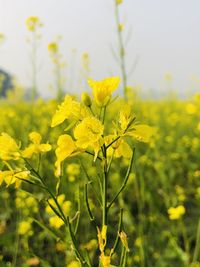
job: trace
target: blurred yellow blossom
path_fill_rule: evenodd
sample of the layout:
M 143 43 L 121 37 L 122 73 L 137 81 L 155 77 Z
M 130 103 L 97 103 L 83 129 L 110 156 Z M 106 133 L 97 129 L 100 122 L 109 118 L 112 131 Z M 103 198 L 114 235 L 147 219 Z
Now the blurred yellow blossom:
M 167 81 L 172 81 L 172 79 L 173 79 L 171 74 L 170 73 L 166 73 L 164 76 L 164 79 Z
M 21 235 L 25 235 L 29 236 L 33 235 L 32 226 L 32 219 L 28 218 L 30 219 L 28 219 L 24 221 L 19 222 L 18 229 L 18 233 Z
M 116 4 L 118 5 L 122 3 L 124 1 L 122 0 L 116 0 Z
M 81 264 L 77 261 L 73 261 L 69 263 L 66 267 L 81 267 Z
M 45 211 L 51 216 L 49 219 L 49 224 L 53 227 L 59 229 L 64 223 L 62 219 L 56 215 L 55 215 L 53 210 L 52 210 L 51 206 L 56 209 L 57 208 L 54 200 L 53 199 L 49 199 L 48 202 L 51 204 L 47 206 L 46 207 Z M 58 196 L 57 197 L 57 201 L 63 211 L 65 215 L 69 215 L 70 214 L 71 206 L 71 202 L 67 200 L 65 200 L 65 196 L 66 195 L 62 194 Z
M 0 33 L 0 44 L 4 42 L 5 38 L 5 35 L 2 33 Z
M 191 115 L 196 113 L 197 112 L 197 108 L 196 105 L 195 105 L 192 103 L 188 103 L 186 106 L 186 112 Z
M 90 96 L 89 97 L 88 93 L 84 92 L 83 94 L 82 92 L 81 99 L 85 106 L 90 107 L 91 107 L 92 104 Z
M 18 170 L 10 170 L 0 171 L 0 186 L 3 182 L 3 181 L 5 182 L 7 186 L 9 186 L 13 184 L 15 184 L 16 189 L 17 188 L 21 185 L 22 179 L 27 179 L 29 176 L 30 172 L 26 170 L 16 169 Z
M 13 159 L 14 160 L 18 160 L 20 158 L 19 147 L 16 143 L 14 139 L 6 133 L 2 133 L 0 137 L 0 159 L 5 160 L 9 160 Z
M 58 51 L 58 43 L 56 42 L 52 42 L 48 44 L 48 51 L 53 54 L 56 54 Z
M 124 30 L 125 26 L 125 25 L 121 23 L 118 25 L 118 29 L 120 32 Z
M 176 208 L 172 207 L 168 209 L 169 219 L 172 220 L 177 220 L 181 218 L 185 213 L 185 207 L 182 205 L 178 205 L 180 206 L 174 207 Z
M 40 27 L 42 27 L 42 25 L 40 21 L 39 17 L 35 16 L 30 16 L 32 17 L 27 18 L 26 22 L 26 26 L 28 30 L 32 32 L 36 30 Z

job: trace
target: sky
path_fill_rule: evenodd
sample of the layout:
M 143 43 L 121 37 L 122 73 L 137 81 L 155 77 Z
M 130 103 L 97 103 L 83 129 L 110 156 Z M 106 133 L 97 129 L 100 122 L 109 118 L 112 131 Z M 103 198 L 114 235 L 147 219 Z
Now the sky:
M 30 34 L 24 25 L 28 16 L 38 16 L 44 25 L 40 30 L 41 38 L 38 50 L 39 65 L 38 78 L 38 86 L 42 96 L 54 95 L 54 90 L 49 86 L 54 84 L 54 77 L 52 73 L 52 66 L 47 49 L 48 42 L 55 41 L 58 35 L 63 36 L 60 45 L 67 66 L 63 71 L 66 81 L 66 90 L 73 93 L 87 90 L 86 83 L 82 82 L 80 58 L 83 53 L 87 52 L 90 56 L 90 65 L 91 71 L 90 76 L 94 79 L 99 80 L 112 75 L 121 75 L 119 67 L 112 53 L 112 49 L 117 47 L 117 39 L 113 0 L 0 0 L 0 31 L 6 35 L 6 40 L 0 47 L 0 67 L 18 77 L 19 82 L 26 87 L 30 87 L 31 68 L 30 59 L 30 45 L 26 42 Z M 154 91 L 158 95 L 162 95 L 173 89 L 181 95 L 185 95 L 192 91 L 200 90 L 200 18 L 199 14 L 200 6 L 200 0 L 124 0 L 120 7 L 120 20 L 126 26 L 123 32 L 124 40 L 129 40 L 126 46 L 126 62 L 128 75 L 128 84 L 141 87 L 146 95 Z M 173 78 L 170 84 L 163 79 L 165 73 L 170 73 Z M 135 64 L 134 71 L 130 71 Z

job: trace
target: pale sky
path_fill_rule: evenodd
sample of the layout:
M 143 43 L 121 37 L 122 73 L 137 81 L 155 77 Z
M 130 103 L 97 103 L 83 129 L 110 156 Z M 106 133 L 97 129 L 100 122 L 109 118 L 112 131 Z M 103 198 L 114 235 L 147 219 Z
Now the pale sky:
M 85 91 L 84 84 L 79 82 L 80 65 L 78 60 L 83 52 L 89 52 L 91 63 L 91 78 L 96 79 L 101 79 L 111 75 L 120 75 L 119 69 L 111 51 L 111 46 L 116 47 L 117 41 L 115 29 L 115 24 L 113 0 L 14 0 L 0 0 L 0 31 L 6 35 L 6 42 L 0 46 L 0 66 L 18 77 L 20 82 L 26 86 L 30 86 L 30 76 L 29 47 L 26 41 L 28 34 L 25 25 L 26 18 L 30 16 L 38 16 L 45 25 L 41 30 L 42 38 L 39 50 L 40 61 L 39 82 L 40 93 L 44 96 L 54 94 L 49 89 L 49 84 L 53 83 L 52 68 L 47 49 L 47 44 L 59 35 L 63 37 L 61 43 L 61 49 L 66 59 L 67 67 L 65 72 L 67 84 L 66 88 L 72 92 Z M 129 77 L 129 85 L 141 85 L 144 91 L 148 92 L 152 89 L 157 90 L 159 95 L 166 91 L 168 86 L 163 79 L 165 73 L 170 72 L 173 77 L 172 87 L 183 94 L 190 90 L 200 90 L 200 0 L 125 0 L 120 7 L 121 22 L 125 24 L 125 37 L 131 28 L 132 35 L 127 47 L 127 65 L 129 70 L 137 57 L 138 61 L 136 69 Z M 76 49 L 76 56 L 71 52 Z

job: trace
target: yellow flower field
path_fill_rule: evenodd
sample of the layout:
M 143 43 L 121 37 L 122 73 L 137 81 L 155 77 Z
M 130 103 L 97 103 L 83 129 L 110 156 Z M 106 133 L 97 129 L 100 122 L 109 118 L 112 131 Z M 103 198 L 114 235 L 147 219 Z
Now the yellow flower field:
M 200 92 L 184 98 L 175 97 L 171 90 L 172 76 L 168 72 L 164 77 L 170 90 L 169 95 L 158 99 L 142 97 L 135 86 L 129 85 L 125 36 L 126 28 L 120 14 L 125 0 L 113 0 L 117 41 L 115 54 L 120 74 L 109 74 L 101 79 L 90 77 L 90 60 L 89 53 L 84 52 L 80 59 L 79 81 L 84 81 L 81 90 L 66 92 L 65 73 L 66 62 L 62 52 L 60 36 L 46 44 L 46 50 L 53 68 L 54 90 L 54 97 L 42 98 L 38 79 L 41 42 L 41 30 L 44 26 L 41 18 L 35 15 L 28 17 L 24 23 L 28 34 L 28 45 L 30 49 L 30 87 L 25 89 L 14 80 L 6 88 L 5 77 L 0 75 L 0 244 L 0 267 L 173 267 L 200 267 Z M 6 35 L 0 32 L 0 46 L 6 39 Z M 72 80 L 78 78 L 72 75 Z

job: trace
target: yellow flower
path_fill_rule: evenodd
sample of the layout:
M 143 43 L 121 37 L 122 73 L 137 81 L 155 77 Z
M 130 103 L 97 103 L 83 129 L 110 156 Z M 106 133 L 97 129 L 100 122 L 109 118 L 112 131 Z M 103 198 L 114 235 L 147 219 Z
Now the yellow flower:
M 135 246 L 139 248 L 140 247 L 142 246 L 142 239 L 143 238 L 139 237 L 135 240 Z
M 200 131 L 200 121 L 197 125 L 197 130 Z
M 171 74 L 170 73 L 166 73 L 164 77 L 165 80 L 170 82 L 171 80 L 172 82 L 172 78 L 173 79 Z
M 124 30 L 125 27 L 124 24 L 120 23 L 118 26 L 118 29 L 120 32 Z
M 90 115 L 90 113 L 86 107 L 78 102 L 73 100 L 71 96 L 67 95 L 66 94 L 64 101 L 59 105 L 57 110 L 52 119 L 51 127 L 54 127 L 62 123 L 67 119 L 74 119 L 78 120 L 88 116 Z
M 200 101 L 200 93 L 199 92 L 195 94 L 194 97 L 195 100 L 199 105 Z
M 132 121 L 133 123 L 134 118 L 135 118 L 133 114 L 132 116 L 131 110 L 131 106 L 127 104 L 128 105 L 124 105 L 121 110 L 119 114 L 119 121 L 120 127 L 123 131 L 123 132 L 128 129 L 129 126 L 130 128 Z
M 25 262 L 29 265 L 27 266 L 39 266 L 40 262 L 40 261 L 38 257 L 32 257 L 30 258 Z
M 176 208 L 172 207 L 168 209 L 169 219 L 172 220 L 177 220 L 181 218 L 185 213 L 185 207 L 182 205 L 177 206 Z
M 110 256 L 106 256 L 103 252 L 100 257 L 102 265 L 104 266 L 102 267 L 108 267 L 112 266 L 110 265 L 111 261 L 111 256 L 109 255 Z
M 2 33 L 0 33 L 0 44 L 4 42 L 5 38 L 5 35 Z
M 29 219 L 25 221 L 21 221 L 18 226 L 18 233 L 21 235 L 26 235 L 31 236 L 33 233 L 32 229 L 32 225 L 30 224 L 32 224 L 32 220 L 30 219 Z
M 61 105 L 59 105 L 57 110 L 52 119 L 51 127 L 54 127 L 60 124 L 70 117 L 71 112 L 73 103 L 72 97 L 68 95 L 66 95 L 64 100 Z
M 21 184 L 22 180 L 20 179 L 27 179 L 30 173 L 30 172 L 26 170 L 22 170 L 18 169 L 16 171 L 12 170 L 0 171 L 0 186 L 3 182 L 3 181 L 5 182 L 7 186 L 8 186 L 15 183 L 15 187 L 18 188 Z
M 77 141 L 76 143 L 79 148 L 85 149 L 89 147 L 93 148 L 95 153 L 95 159 L 96 159 L 102 143 L 102 137 L 104 129 L 104 127 L 100 121 L 97 118 L 93 117 L 86 117 L 82 122 L 77 125 L 74 131 L 74 136 Z
M 116 4 L 118 5 L 122 3 L 124 1 L 122 0 L 116 0 Z
M 50 144 L 41 144 L 41 140 L 42 138 L 40 134 L 36 132 L 32 132 L 29 134 L 29 138 L 32 143 L 26 148 L 22 151 L 22 156 L 25 158 L 31 158 L 34 153 L 42 153 L 50 151 L 52 147 L 51 146 Z
M 107 78 L 101 81 L 95 81 L 91 79 L 87 80 L 89 85 L 93 90 L 94 99 L 97 105 L 101 107 L 107 105 L 111 97 L 112 92 L 116 90 L 119 85 L 120 79 L 119 77 L 109 77 L 111 78 Z
M 55 227 L 53 228 L 59 229 L 63 224 L 64 226 L 64 224 L 63 220 L 59 217 L 55 215 L 56 216 L 53 216 L 49 218 L 49 222 L 50 226 Z
M 99 250 L 102 252 L 100 253 L 104 252 L 104 249 L 106 245 L 107 239 L 107 225 L 103 225 L 101 232 L 99 228 L 97 228 L 97 231 L 98 235 L 97 233 L 98 238 Z
M 53 54 L 56 54 L 58 51 L 58 44 L 56 42 L 52 42 L 48 44 L 48 51 Z
M 42 26 L 42 25 L 39 18 L 35 16 L 30 16 L 32 17 L 27 18 L 26 22 L 26 26 L 28 30 L 33 32 L 34 31 L 38 28 Z
M 80 165 L 75 163 L 71 163 L 73 164 L 69 164 L 67 167 L 67 170 L 66 170 L 68 174 L 72 175 L 76 175 L 76 176 L 80 174 Z
M 113 154 L 113 149 L 114 151 L 114 157 L 118 158 L 122 157 L 126 158 L 130 158 L 132 155 L 132 150 L 128 144 L 121 138 L 116 141 L 109 147 L 107 151 L 107 155 L 110 156 Z M 116 137 L 115 135 L 109 135 L 104 138 L 106 145 L 108 145 L 113 141 L 117 138 Z
M 134 125 L 131 130 L 132 131 L 128 131 L 125 135 L 134 137 L 137 140 L 141 142 L 149 143 L 147 142 L 149 142 L 151 137 L 155 134 L 155 128 L 151 127 L 147 125 L 139 124 L 141 125 Z
M 5 161 L 13 159 L 14 160 L 18 160 L 20 158 L 19 147 L 16 143 L 14 139 L 7 134 L 6 133 L 2 133 L 0 137 L 0 159 L 5 160 Z
M 89 97 L 88 93 L 84 92 L 83 94 L 82 92 L 81 99 L 85 106 L 90 107 L 91 107 L 92 104 L 90 96 Z
M 77 150 L 76 144 L 75 143 L 71 137 L 71 136 L 66 134 L 64 135 L 59 136 L 57 143 L 58 146 L 55 152 L 56 154 L 57 160 L 55 164 L 56 168 L 55 176 L 60 176 L 61 174 L 61 162 L 65 160 L 68 157 L 70 157 L 76 154 Z
M 130 251 L 128 245 L 128 241 L 126 233 L 123 231 L 122 230 L 119 234 L 120 240 L 121 238 L 122 243 L 128 253 Z
M 68 267 L 81 267 L 80 263 L 77 261 L 71 261 L 73 262 L 69 262 L 71 263 L 66 266 Z
M 186 106 L 186 112 L 191 115 L 196 113 L 197 112 L 197 108 L 196 105 L 195 105 L 192 103 L 188 103 Z

